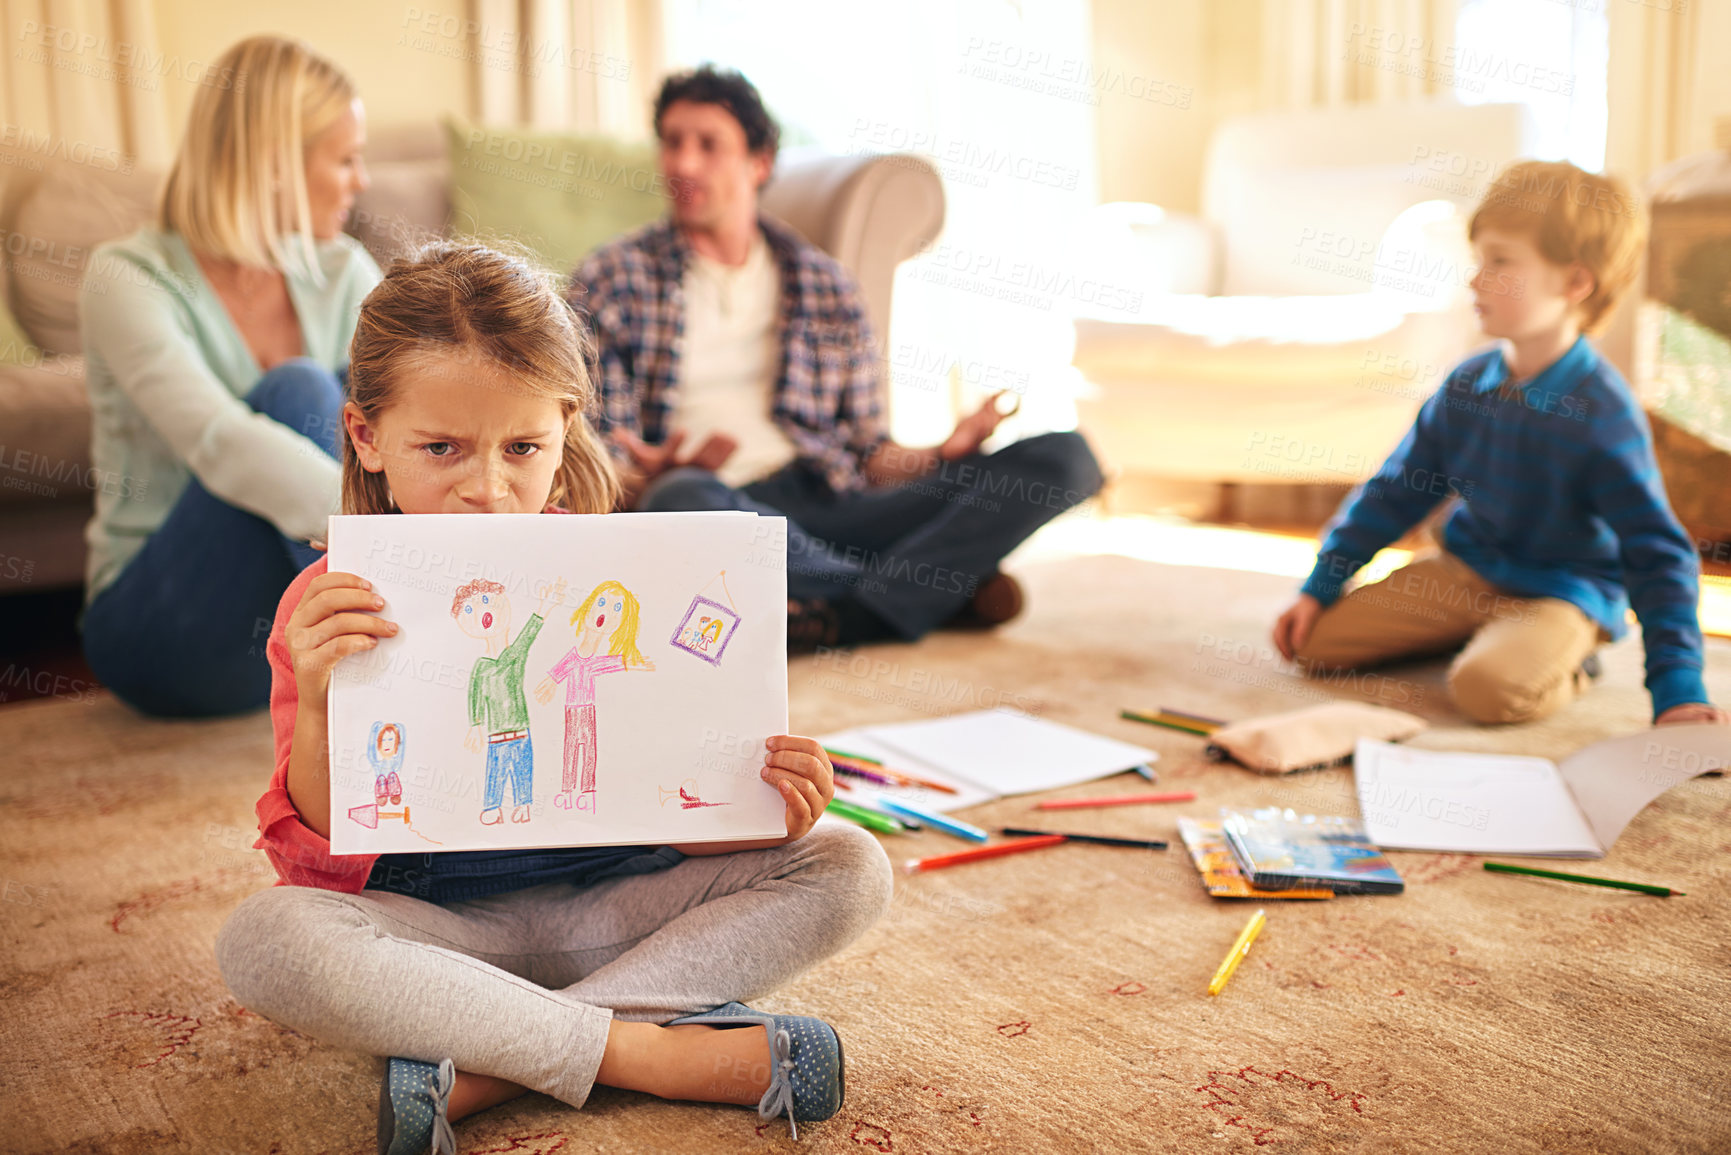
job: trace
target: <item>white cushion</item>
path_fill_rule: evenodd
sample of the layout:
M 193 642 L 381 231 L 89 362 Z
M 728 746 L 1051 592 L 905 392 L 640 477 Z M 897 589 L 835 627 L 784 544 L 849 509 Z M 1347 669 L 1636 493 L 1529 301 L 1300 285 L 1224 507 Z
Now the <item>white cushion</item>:
M 1221 291 L 1228 295 L 1352 294 L 1366 292 L 1375 283 L 1375 253 L 1386 229 L 1404 209 L 1437 196 L 1433 190 L 1407 179 L 1411 171 L 1405 166 L 1356 166 L 1341 168 L 1297 168 L 1274 172 L 1243 173 L 1243 179 L 1225 182 L 1219 190 L 1217 226 L 1224 239 L 1224 274 Z

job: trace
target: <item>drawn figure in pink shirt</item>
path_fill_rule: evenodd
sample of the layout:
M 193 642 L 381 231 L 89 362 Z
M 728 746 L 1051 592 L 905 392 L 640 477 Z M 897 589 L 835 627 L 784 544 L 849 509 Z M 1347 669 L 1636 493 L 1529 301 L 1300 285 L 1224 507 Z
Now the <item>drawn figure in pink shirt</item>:
M 634 594 L 617 581 L 606 581 L 598 585 L 570 618 L 575 630 L 575 645 L 556 663 L 535 690 L 538 701 L 550 701 L 557 683 L 564 682 L 566 690 L 562 785 L 553 802 L 556 807 L 594 813 L 598 749 L 595 695 L 595 679 L 603 674 L 654 669 L 654 665 L 639 652 L 637 641 L 641 606 Z

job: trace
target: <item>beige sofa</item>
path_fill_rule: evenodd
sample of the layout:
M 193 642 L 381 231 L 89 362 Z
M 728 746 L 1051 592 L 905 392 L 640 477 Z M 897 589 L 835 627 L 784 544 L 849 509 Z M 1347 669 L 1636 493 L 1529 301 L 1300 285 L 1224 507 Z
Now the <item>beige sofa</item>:
M 42 355 L 25 365 L 0 365 L 0 594 L 76 586 L 84 581 L 84 531 L 97 486 L 124 482 L 93 475 L 89 456 L 89 421 L 77 320 L 78 277 L 93 247 L 131 231 L 149 218 L 161 172 L 128 170 L 105 155 L 92 164 L 21 148 L 0 148 L 0 294 Z M 860 283 L 868 314 L 878 334 L 886 334 L 895 266 L 935 238 L 943 223 L 944 201 L 941 181 L 933 166 L 913 156 L 790 157 L 784 157 L 763 196 L 763 205 L 850 268 Z M 367 152 L 373 184 L 357 203 L 349 227 L 382 263 L 414 239 L 442 233 L 450 212 L 444 132 L 432 124 L 376 132 Z

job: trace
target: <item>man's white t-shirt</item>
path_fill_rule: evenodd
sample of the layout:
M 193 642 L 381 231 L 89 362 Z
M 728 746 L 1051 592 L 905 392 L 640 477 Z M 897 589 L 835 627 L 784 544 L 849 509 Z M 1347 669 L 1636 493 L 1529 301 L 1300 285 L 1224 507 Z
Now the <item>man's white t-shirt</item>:
M 762 232 L 757 232 L 744 264 L 735 268 L 692 252 L 683 279 L 684 329 L 675 405 L 669 428 L 686 433 L 684 453 L 697 449 L 711 433 L 725 433 L 736 439 L 739 447 L 718 472 L 719 479 L 734 487 L 762 478 L 794 460 L 798 450 L 770 416 L 782 352 L 778 339 L 781 279 Z

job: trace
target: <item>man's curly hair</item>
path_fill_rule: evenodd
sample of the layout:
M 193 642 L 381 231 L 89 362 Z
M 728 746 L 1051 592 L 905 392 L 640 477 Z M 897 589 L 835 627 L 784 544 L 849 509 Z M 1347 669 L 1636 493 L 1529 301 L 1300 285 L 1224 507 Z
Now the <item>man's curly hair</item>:
M 766 108 L 756 87 L 739 72 L 731 69 L 719 70 L 708 63 L 697 68 L 669 75 L 663 82 L 654 103 L 654 124 L 659 137 L 663 115 L 669 106 L 679 101 L 717 105 L 727 110 L 743 129 L 749 151 L 754 153 L 767 152 L 773 162 L 779 147 L 780 127 Z

